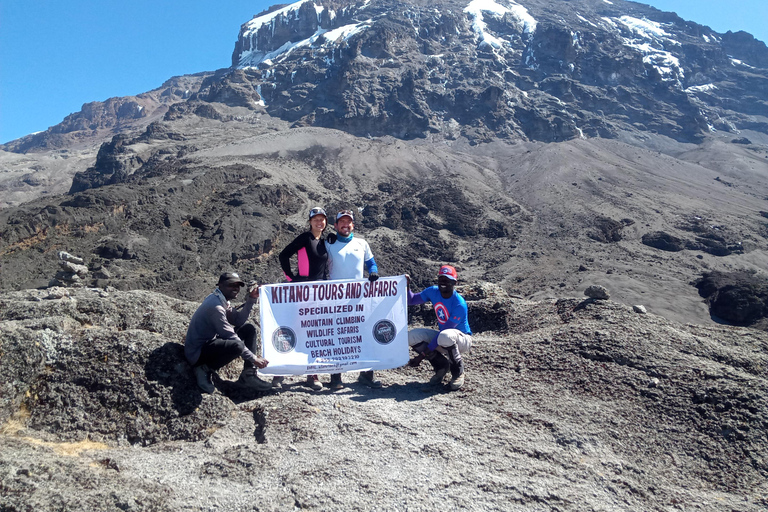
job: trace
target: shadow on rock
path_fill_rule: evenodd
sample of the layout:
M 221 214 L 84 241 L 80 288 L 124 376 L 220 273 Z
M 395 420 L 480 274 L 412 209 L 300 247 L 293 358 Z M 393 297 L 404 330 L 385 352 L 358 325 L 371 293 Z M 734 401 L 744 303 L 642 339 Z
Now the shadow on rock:
M 271 389 L 269 390 L 263 391 L 241 384 L 236 381 L 229 381 L 214 377 L 214 384 L 217 389 L 218 390 L 235 404 L 251 401 L 264 396 L 275 391 Z
M 765 330 L 768 326 L 768 279 L 754 272 L 745 271 L 729 272 L 714 272 L 706 273 L 694 283 L 698 290 L 700 296 L 706 299 L 712 319 L 720 323 L 728 323 L 734 325 L 749 326 Z
M 365 393 L 356 396 L 350 397 L 350 401 L 365 402 L 374 399 L 393 399 L 397 402 L 415 402 L 426 399 L 434 395 L 449 392 L 442 385 L 430 385 L 426 382 L 412 382 L 405 384 L 394 384 L 386 386 L 380 389 L 371 389 L 360 383 L 351 383 L 346 386 L 358 388 Z
M 190 414 L 196 410 L 202 401 L 202 395 L 195 382 L 191 369 L 184 356 L 184 346 L 174 342 L 168 342 L 150 353 L 145 366 L 145 376 L 148 381 L 155 381 L 164 386 L 171 389 L 171 395 L 173 406 L 180 416 L 184 416 Z
M 152 381 L 171 389 L 171 395 L 174 408 L 180 416 L 190 414 L 198 408 L 203 400 L 203 396 L 197 385 L 191 368 L 185 358 L 183 345 L 173 342 L 169 342 L 154 350 L 149 356 L 145 366 L 145 375 L 148 381 Z M 271 390 L 261 391 L 241 384 L 236 381 L 228 381 L 214 374 L 214 384 L 217 390 L 228 399 L 237 404 L 253 400 L 271 392 Z
M 255 441 L 260 444 L 266 443 L 266 437 L 265 433 L 267 426 L 267 416 L 263 409 L 259 408 L 255 408 L 253 412 L 254 422 L 255 426 L 254 435 Z

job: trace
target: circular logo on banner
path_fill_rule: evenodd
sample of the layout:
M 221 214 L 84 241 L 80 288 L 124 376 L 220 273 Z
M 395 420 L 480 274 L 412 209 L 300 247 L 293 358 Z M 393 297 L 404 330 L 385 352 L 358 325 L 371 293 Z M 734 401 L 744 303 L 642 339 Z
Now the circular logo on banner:
M 272 336 L 272 342 L 273 346 L 278 352 L 285 353 L 292 351 L 296 347 L 297 338 L 293 330 L 287 327 L 279 327 L 274 332 Z
M 394 323 L 388 320 L 379 320 L 373 327 L 372 333 L 374 338 L 379 344 L 386 345 L 392 342 L 395 338 L 397 331 Z

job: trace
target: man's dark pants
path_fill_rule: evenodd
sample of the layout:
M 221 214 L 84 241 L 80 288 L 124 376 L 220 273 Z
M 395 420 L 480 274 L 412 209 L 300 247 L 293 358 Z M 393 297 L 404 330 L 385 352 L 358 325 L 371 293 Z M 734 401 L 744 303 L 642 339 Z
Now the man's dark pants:
M 248 348 L 252 353 L 256 354 L 257 331 L 253 324 L 247 323 L 235 331 L 240 340 L 227 340 L 217 337 L 203 345 L 200 356 L 195 366 L 199 366 L 204 364 L 208 366 L 210 370 L 215 371 L 228 364 L 242 354 L 244 346 Z M 244 361 L 244 369 L 255 367 L 251 361 Z

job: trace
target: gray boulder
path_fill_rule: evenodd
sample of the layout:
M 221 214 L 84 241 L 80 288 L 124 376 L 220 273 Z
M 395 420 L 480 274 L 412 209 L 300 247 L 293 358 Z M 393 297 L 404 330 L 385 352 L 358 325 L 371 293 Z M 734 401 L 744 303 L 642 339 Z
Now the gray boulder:
M 590 285 L 584 290 L 584 295 L 592 299 L 597 299 L 606 300 L 610 298 L 610 294 L 606 288 L 600 285 Z

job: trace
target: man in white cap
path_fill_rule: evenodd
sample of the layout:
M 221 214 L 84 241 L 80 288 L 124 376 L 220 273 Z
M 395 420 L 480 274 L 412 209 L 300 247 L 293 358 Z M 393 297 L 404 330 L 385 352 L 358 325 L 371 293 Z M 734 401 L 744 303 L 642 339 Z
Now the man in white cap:
M 438 273 L 437 284 L 417 293 L 408 290 L 408 305 L 417 305 L 431 302 L 437 318 L 439 330 L 420 328 L 410 330 L 408 334 L 408 343 L 419 354 L 408 363 L 412 366 L 417 366 L 425 358 L 432 364 L 435 374 L 429 381 L 434 385 L 440 384 L 450 368 L 452 378 L 448 386 L 450 390 L 458 390 L 464 385 L 464 366 L 461 354 L 468 351 L 472 344 L 472 333 L 467 319 L 468 311 L 465 299 L 454 289 L 457 283 L 458 277 L 456 269 L 449 265 L 442 265 Z M 410 277 L 406 275 L 408 285 L 410 285 Z
M 260 379 L 257 374 L 257 369 L 267 367 L 268 361 L 255 355 L 256 349 L 257 332 L 255 326 L 247 322 L 252 309 L 258 299 L 258 286 L 254 286 L 250 291 L 244 304 L 237 308 L 231 306 L 230 301 L 236 298 L 241 288 L 245 284 L 236 273 L 230 272 L 221 275 L 216 288 L 201 304 L 191 318 L 185 341 L 185 357 L 192 366 L 197 383 L 201 390 L 207 393 L 213 393 L 215 389 L 212 379 L 212 374 L 238 357 L 243 358 L 244 364 L 238 383 L 262 391 L 271 389 L 271 383 Z
M 362 279 L 367 269 L 369 281 L 374 281 L 378 279 L 378 269 L 369 245 L 366 241 L 354 235 L 354 215 L 352 211 L 344 210 L 337 213 L 335 223 L 336 237 L 330 236 L 326 242 L 329 264 L 330 280 L 349 279 Z M 381 381 L 375 380 L 373 370 L 360 373 L 358 381 L 373 389 L 382 387 Z M 332 374 L 330 386 L 334 391 L 343 387 L 341 374 Z

